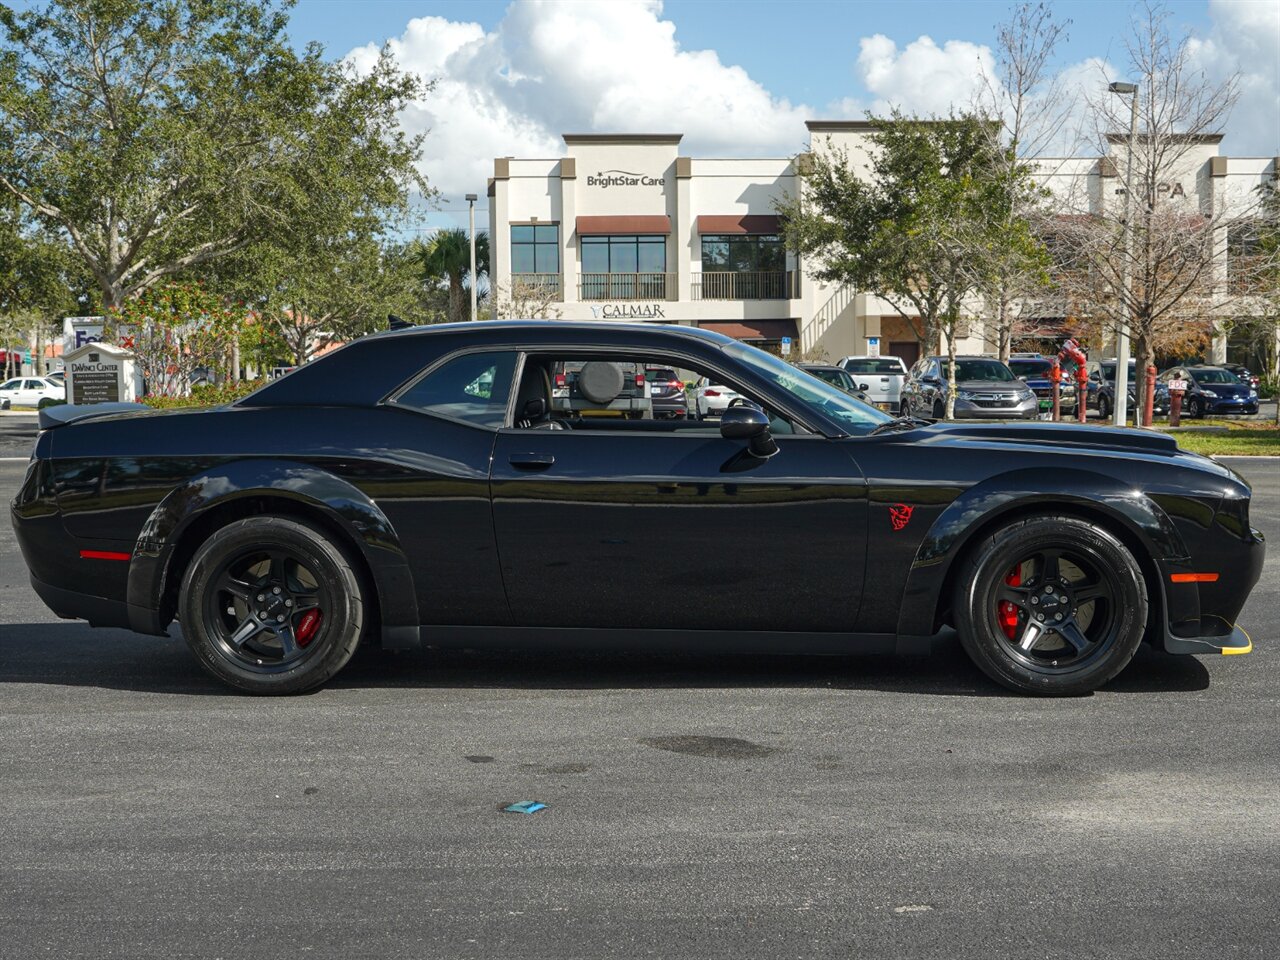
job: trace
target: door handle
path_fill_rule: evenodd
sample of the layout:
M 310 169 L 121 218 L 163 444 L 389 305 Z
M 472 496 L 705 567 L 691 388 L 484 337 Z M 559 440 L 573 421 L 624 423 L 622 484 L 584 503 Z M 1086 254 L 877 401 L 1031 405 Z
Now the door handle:
M 545 469 L 554 464 L 555 460 L 554 455 L 547 453 L 517 453 L 509 455 L 509 462 L 512 466 L 522 469 L 534 470 Z

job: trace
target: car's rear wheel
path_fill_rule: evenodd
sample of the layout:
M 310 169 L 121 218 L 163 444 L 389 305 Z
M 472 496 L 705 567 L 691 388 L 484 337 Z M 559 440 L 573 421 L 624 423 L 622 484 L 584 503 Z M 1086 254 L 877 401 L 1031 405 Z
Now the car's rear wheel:
M 1015 690 L 1045 695 L 1076 695 L 1093 691 L 1119 673 L 1130 662 L 1142 639 L 1148 612 L 1146 585 L 1138 563 L 1123 543 L 1102 527 L 1068 516 L 1042 516 L 1007 524 L 977 545 L 968 555 L 960 571 L 954 603 L 960 640 L 973 661 L 992 679 Z
M 932 409 L 932 418 L 938 420 L 945 419 L 945 404 L 940 400 L 934 402 Z
M 358 645 L 365 620 L 362 585 L 347 555 L 327 534 L 308 524 L 287 518 L 267 516 L 237 521 L 217 531 L 198 549 L 187 570 L 180 599 L 180 617 L 185 638 L 202 666 L 216 677 L 239 689 L 258 694 L 284 694 L 302 692 L 324 683 L 347 663 Z
M 1108 399 L 1105 395 L 1100 395 L 1097 400 L 1098 419 L 1104 421 L 1110 419 L 1110 407 Z

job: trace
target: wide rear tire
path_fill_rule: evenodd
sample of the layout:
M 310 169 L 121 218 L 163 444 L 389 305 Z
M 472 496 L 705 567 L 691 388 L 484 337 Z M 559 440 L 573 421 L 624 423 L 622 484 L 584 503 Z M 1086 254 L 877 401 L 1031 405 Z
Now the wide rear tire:
M 348 662 L 358 645 L 366 619 L 362 584 L 347 553 L 324 531 L 306 523 L 284 517 L 266 516 L 236 521 L 218 530 L 198 549 L 185 574 L 179 605 L 183 636 L 203 668 L 232 687 L 255 694 L 292 694 L 322 685 Z
M 1142 639 L 1148 616 L 1147 586 L 1137 561 L 1120 540 L 1100 526 L 1069 516 L 1040 516 L 1010 523 L 975 545 L 961 563 L 954 600 L 956 624 L 963 647 L 979 668 L 995 681 L 1017 691 L 1050 696 L 1068 696 L 1089 693 L 1115 677 L 1131 661 Z

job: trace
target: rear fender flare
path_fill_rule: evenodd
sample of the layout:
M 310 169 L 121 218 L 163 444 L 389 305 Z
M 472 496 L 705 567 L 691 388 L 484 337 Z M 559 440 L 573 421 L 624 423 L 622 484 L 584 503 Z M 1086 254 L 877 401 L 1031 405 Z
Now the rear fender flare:
M 419 624 L 416 596 L 405 551 L 389 519 L 371 498 L 348 481 L 313 465 L 281 460 L 235 460 L 218 466 L 193 477 L 168 493 L 147 518 L 136 543 L 129 574 L 128 599 L 131 621 L 139 621 L 135 629 L 150 633 L 162 632 L 167 622 L 161 601 L 168 589 L 174 553 L 185 532 L 210 511 L 239 500 L 261 497 L 289 500 L 318 513 L 346 533 L 368 566 L 377 594 L 385 641 L 392 635 L 392 646 L 414 645 Z
M 929 636 L 935 632 L 934 621 L 951 568 L 979 530 L 1004 515 L 1020 514 L 1031 510 L 1075 512 L 1102 516 L 1136 540 L 1151 560 L 1185 557 L 1188 550 L 1170 518 L 1153 500 L 1117 478 L 1083 470 L 1049 470 L 1037 468 L 1010 472 L 991 477 L 970 488 L 941 513 L 919 545 L 906 582 L 898 625 L 899 636 Z M 1158 587 L 1161 604 L 1164 599 L 1162 582 Z

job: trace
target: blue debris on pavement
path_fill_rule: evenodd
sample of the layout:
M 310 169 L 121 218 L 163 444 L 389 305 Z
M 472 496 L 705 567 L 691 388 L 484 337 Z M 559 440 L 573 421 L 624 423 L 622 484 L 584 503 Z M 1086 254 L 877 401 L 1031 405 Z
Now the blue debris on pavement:
M 532 814 L 546 807 L 546 804 L 538 801 L 521 801 L 510 804 L 504 808 L 504 812 L 530 814 Z

